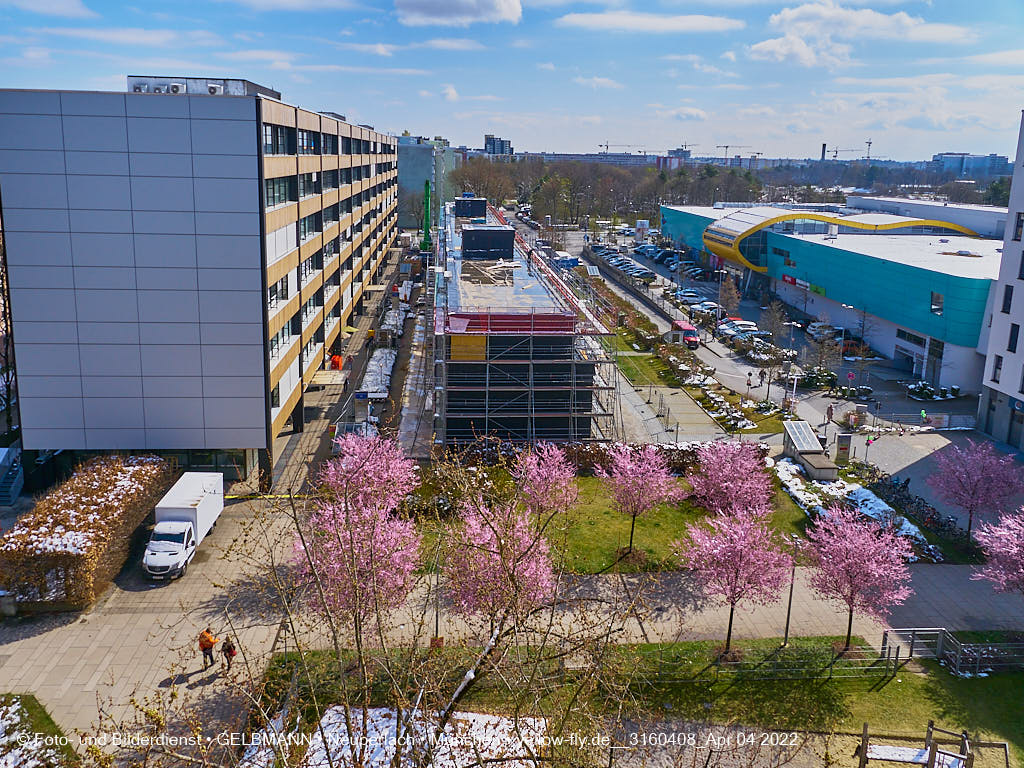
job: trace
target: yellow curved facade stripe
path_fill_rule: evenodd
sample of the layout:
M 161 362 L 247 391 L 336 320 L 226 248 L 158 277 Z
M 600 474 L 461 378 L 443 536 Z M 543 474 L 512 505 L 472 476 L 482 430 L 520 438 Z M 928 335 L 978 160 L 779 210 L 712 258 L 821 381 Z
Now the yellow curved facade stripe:
M 841 226 L 876 232 L 918 226 L 926 226 L 943 228 L 973 237 L 979 237 L 978 233 L 966 227 L 953 223 L 930 219 L 910 219 L 882 224 L 869 224 L 831 215 L 802 211 L 793 211 L 767 219 L 736 235 L 731 244 L 727 244 L 708 239 L 708 232 L 714 225 L 710 225 L 704 232 L 702 238 L 706 250 L 720 257 L 742 265 L 756 272 L 767 273 L 767 266 L 756 266 L 743 257 L 739 249 L 740 242 L 751 234 L 783 221 L 804 219 L 824 222 Z

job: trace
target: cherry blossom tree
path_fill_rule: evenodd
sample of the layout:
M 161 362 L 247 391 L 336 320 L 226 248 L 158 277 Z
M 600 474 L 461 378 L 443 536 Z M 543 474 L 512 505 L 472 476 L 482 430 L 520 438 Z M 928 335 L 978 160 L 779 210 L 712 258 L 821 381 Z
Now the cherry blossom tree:
M 968 440 L 968 446 L 963 448 L 952 445 L 938 452 L 935 456 L 936 469 L 927 479 L 928 484 L 937 492 L 944 501 L 961 509 L 968 515 L 967 538 L 970 542 L 974 514 L 994 514 L 1004 511 L 1007 504 L 1015 497 L 1024 491 L 1024 471 L 1012 457 L 1001 454 L 988 442 L 977 443 Z
M 1024 507 L 1016 512 L 1001 515 L 997 523 L 993 524 L 985 523 L 980 526 L 976 536 L 985 553 L 986 561 L 974 577 L 991 581 L 999 592 L 1017 592 L 1024 595 Z
M 622 444 L 609 447 L 607 467 L 599 466 L 595 467 L 595 474 L 608 480 L 615 508 L 621 513 L 631 517 L 630 539 L 627 551 L 632 553 L 636 519 L 662 503 L 682 499 L 683 493 L 664 456 L 655 445 L 646 445 L 638 449 Z
M 566 511 L 575 506 L 578 496 L 575 468 L 568 459 L 563 449 L 551 443 L 539 443 L 533 451 L 521 452 L 512 469 L 512 475 L 522 502 L 528 512 L 539 520 L 553 513 Z
M 675 545 L 676 554 L 681 563 L 692 571 L 707 593 L 722 599 L 730 608 L 725 650 L 730 650 L 735 608 L 740 601 L 749 600 L 762 605 L 773 602 L 785 584 L 792 564 L 790 556 L 783 551 L 768 526 L 769 507 L 763 505 L 759 508 L 739 510 L 710 517 L 705 522 L 688 525 L 686 540 Z
M 692 489 L 692 498 L 703 507 L 716 514 L 761 509 L 769 504 L 772 493 L 772 486 L 757 443 L 725 441 L 704 443 L 697 448 L 698 470 L 688 475 L 687 479 Z
M 829 507 L 808 530 L 810 558 L 815 567 L 809 583 L 820 596 L 845 603 L 849 612 L 845 648 L 849 649 L 855 610 L 881 620 L 885 618 L 892 606 L 902 604 L 913 592 L 909 585 L 910 575 L 906 562 L 913 552 L 910 544 L 890 528 L 860 517 L 858 513 L 837 507 Z
M 445 566 L 445 571 L 453 603 L 460 613 L 483 615 L 493 619 L 503 613 L 521 615 L 538 606 L 550 601 L 554 593 L 555 580 L 548 543 L 531 520 L 529 513 L 516 508 L 515 504 L 498 502 L 489 504 L 480 497 L 465 504 L 461 516 L 461 524 Z
M 318 477 L 324 493 L 346 505 L 365 508 L 393 510 L 418 484 L 415 466 L 412 460 L 406 458 L 397 442 L 377 436 L 366 437 L 353 433 L 348 433 L 335 440 L 338 454 L 326 462 Z

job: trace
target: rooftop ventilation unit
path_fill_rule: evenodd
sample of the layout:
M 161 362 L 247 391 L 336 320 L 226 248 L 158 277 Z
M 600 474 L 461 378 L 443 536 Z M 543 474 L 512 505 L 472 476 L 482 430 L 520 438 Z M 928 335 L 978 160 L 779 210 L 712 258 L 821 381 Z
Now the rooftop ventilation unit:
M 208 83 L 207 86 L 208 93 L 211 95 L 223 95 L 224 91 L 224 86 L 220 84 Z
M 185 83 L 175 82 L 177 83 L 170 83 L 168 88 L 168 92 L 174 94 L 183 94 L 187 92 L 187 87 Z
M 150 90 L 148 84 L 142 83 L 137 83 L 133 85 L 133 92 L 138 93 L 146 93 Z
M 153 85 L 153 93 L 168 93 L 168 86 L 164 85 Z

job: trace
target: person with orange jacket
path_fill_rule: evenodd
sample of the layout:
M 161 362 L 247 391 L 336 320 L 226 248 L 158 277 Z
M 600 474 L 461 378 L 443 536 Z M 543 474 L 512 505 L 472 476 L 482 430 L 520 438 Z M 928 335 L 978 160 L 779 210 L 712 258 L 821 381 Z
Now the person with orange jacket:
M 214 636 L 211 628 L 207 627 L 199 636 L 198 641 L 199 648 L 203 656 L 203 669 L 206 670 L 210 666 L 214 666 L 215 660 L 213 650 L 219 639 Z

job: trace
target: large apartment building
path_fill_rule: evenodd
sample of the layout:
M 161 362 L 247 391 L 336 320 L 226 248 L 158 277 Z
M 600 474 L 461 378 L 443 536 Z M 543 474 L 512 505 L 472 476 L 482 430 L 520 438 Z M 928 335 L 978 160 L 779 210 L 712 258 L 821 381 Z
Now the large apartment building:
M 272 468 L 274 440 L 291 421 L 301 430 L 303 392 L 327 358 L 375 279 L 396 236 L 397 160 L 395 139 L 332 113 L 320 113 L 284 104 L 275 91 L 241 80 L 129 77 L 127 93 L 0 90 L 0 210 L 6 251 L 24 449 L 98 450 L 145 449 L 176 454 L 182 464 L 240 473 Z
M 978 348 L 986 354 L 982 391 L 979 405 L 978 428 L 997 440 L 1006 442 L 1019 449 L 1024 449 L 1024 341 L 1021 337 L 1021 329 L 1024 324 L 1024 119 L 1022 121 L 1013 173 L 1007 224 L 1004 237 L 1000 270 L 990 294 L 987 321 L 984 325 Z

